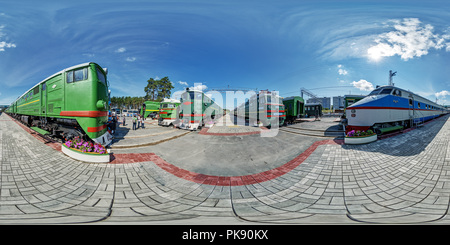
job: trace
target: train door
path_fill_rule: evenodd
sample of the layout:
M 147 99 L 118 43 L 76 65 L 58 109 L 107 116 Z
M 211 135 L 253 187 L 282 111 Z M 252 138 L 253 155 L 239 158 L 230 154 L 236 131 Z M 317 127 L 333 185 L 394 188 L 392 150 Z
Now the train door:
M 410 118 L 409 123 L 410 128 L 412 126 L 413 126 L 414 121 L 415 117 L 414 102 L 415 104 L 414 98 L 410 93 L 409 98 L 409 120 Z
M 302 101 L 298 100 L 297 103 L 297 110 L 296 117 L 299 118 L 304 114 L 304 103 Z
M 141 111 L 141 113 L 140 113 L 143 118 L 146 118 L 147 117 L 146 108 L 146 103 L 143 103 Z
M 40 111 L 41 116 L 46 117 L 47 115 L 47 94 L 46 83 L 42 83 L 41 86 L 41 99 L 40 97 L 41 103 L 41 113 Z

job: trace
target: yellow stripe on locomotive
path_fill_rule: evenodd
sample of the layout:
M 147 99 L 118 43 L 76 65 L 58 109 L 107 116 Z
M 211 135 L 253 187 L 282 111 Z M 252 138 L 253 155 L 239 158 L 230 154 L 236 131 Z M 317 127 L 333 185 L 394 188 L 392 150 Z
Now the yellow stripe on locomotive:
M 107 124 L 108 108 L 107 102 L 109 95 L 105 69 L 101 68 L 98 64 L 90 62 L 82 64 L 65 69 L 43 80 L 26 92 L 10 105 L 7 111 L 16 118 L 29 126 L 39 127 L 53 135 L 56 135 L 66 139 L 78 136 L 89 138 L 98 143 L 105 145 L 111 142 L 111 137 L 107 131 L 106 122 Z

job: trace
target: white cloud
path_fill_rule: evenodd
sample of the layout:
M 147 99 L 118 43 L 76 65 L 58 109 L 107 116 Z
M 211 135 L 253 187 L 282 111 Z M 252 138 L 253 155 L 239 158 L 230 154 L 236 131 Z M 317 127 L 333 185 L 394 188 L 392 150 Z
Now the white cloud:
M 347 75 L 348 73 L 348 71 L 344 69 L 339 69 L 338 71 L 339 75 Z
M 449 51 L 450 43 L 445 42 L 450 39 L 450 35 L 442 35 L 434 33 L 434 27 L 429 24 L 424 25 L 418 18 L 405 18 L 402 20 L 391 20 L 390 23 L 393 23 L 394 30 L 389 32 L 378 35 L 374 41 L 378 44 L 370 47 L 367 51 L 367 55 L 373 60 L 378 60 L 383 57 L 398 55 L 405 61 L 412 58 L 427 55 L 430 49 L 441 49 L 446 46 L 447 46 L 446 50 Z
M 363 79 L 359 80 L 358 82 L 354 81 L 352 83 L 353 86 L 363 91 L 370 91 L 374 89 L 374 88 L 373 84 Z
M 207 86 L 202 84 L 197 84 L 193 87 L 188 88 L 191 90 L 206 90 L 207 88 Z
M 7 42 L 5 41 L 0 41 L 0 52 L 6 51 L 5 50 L 5 48 L 15 48 L 16 46 L 16 44 Z M 5 25 L 0 25 L 0 38 L 4 37 L 6 35 L 1 31 L 4 29 Z
M 435 95 L 437 98 L 442 97 L 446 97 L 444 96 L 450 95 L 450 92 L 446 90 L 443 90 L 443 91 L 435 93 Z
M 128 57 L 127 56 L 126 61 L 131 62 L 133 62 L 137 59 L 134 57 Z
M 16 46 L 15 44 L 11 43 L 6 43 L 5 41 L 1 41 L 3 42 L 0 42 L 0 52 L 6 51 L 5 50 L 5 48 L 15 48 Z
M 178 82 L 179 84 L 184 86 L 188 86 L 188 83 L 187 82 L 179 81 Z
M 122 47 L 120 48 L 119 48 L 116 50 L 114 51 L 117 53 L 122 53 L 126 51 L 126 48 Z

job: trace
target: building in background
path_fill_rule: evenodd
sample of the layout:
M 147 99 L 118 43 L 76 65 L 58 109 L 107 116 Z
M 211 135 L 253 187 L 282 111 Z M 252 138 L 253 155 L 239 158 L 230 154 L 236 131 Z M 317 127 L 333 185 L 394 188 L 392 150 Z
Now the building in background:
M 321 104 L 323 109 L 331 109 L 331 98 L 329 97 L 320 97 L 322 98 L 317 97 L 315 98 L 311 98 L 307 100 L 307 104 L 319 103 Z
M 333 109 L 336 110 L 344 110 L 345 106 L 345 101 L 343 96 L 337 96 L 333 97 Z

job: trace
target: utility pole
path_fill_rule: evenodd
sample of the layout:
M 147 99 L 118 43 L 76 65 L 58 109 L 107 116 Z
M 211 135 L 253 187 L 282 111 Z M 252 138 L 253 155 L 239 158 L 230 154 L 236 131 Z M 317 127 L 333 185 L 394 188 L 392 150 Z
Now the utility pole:
M 396 75 L 397 72 L 392 72 L 392 70 L 390 70 L 389 73 L 389 84 L 390 86 L 394 86 L 394 84 L 392 80 L 392 77 Z

